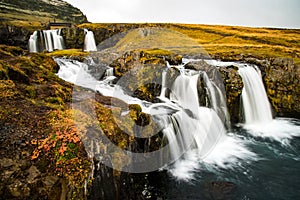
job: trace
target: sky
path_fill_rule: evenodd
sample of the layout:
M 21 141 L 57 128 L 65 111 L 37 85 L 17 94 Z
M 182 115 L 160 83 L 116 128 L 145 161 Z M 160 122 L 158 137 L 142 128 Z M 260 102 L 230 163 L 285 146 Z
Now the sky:
M 124 23 L 129 23 L 133 22 L 140 23 L 160 22 L 177 23 L 207 24 L 234 25 L 256 27 L 298 28 L 300 28 L 300 0 L 209 0 L 205 1 L 201 0 L 63 0 L 80 9 L 87 17 L 90 22 L 109 23 L 115 22 Z

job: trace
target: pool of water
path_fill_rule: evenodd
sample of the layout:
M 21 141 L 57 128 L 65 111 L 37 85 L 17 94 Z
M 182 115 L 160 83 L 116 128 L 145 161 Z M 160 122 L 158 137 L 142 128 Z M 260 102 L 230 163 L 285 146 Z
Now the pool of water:
M 271 126 L 267 129 L 265 125 L 261 132 L 257 128 L 253 129 L 241 126 L 233 128 L 229 135 L 231 137 L 237 138 L 239 142 L 243 144 L 251 154 L 240 159 L 228 159 L 228 163 L 224 162 L 220 165 L 216 163 L 207 162 L 205 158 L 199 161 L 198 167 L 194 167 L 193 170 L 188 172 L 193 175 L 186 179 L 182 179 L 182 176 L 177 176 L 169 169 L 166 176 L 162 174 L 167 171 L 157 172 L 152 174 L 152 181 L 150 181 L 148 188 L 148 198 L 159 199 L 208 199 L 229 199 L 252 200 L 261 200 L 270 199 L 277 200 L 281 199 L 290 200 L 300 199 L 300 121 L 289 119 L 276 119 Z M 222 155 L 222 150 L 217 152 Z M 156 197 L 155 194 L 161 194 Z M 227 148 L 232 148 L 228 145 Z

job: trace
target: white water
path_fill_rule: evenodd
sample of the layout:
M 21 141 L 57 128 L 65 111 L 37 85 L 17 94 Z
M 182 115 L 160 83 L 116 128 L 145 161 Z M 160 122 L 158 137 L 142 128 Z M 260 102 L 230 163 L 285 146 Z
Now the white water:
M 268 123 L 272 121 L 272 114 L 270 104 L 268 100 L 266 92 L 264 87 L 259 69 L 251 66 L 247 66 L 245 67 L 240 67 L 238 71 L 243 80 L 244 86 L 242 93 L 242 99 L 244 112 L 245 122 L 246 125 L 253 124 L 263 124 Z
M 130 96 L 126 94 L 120 86 L 116 85 L 112 86 L 110 83 L 111 79 L 107 77 L 107 78 L 101 81 L 98 81 L 90 74 L 88 69 L 89 67 L 87 64 L 77 61 L 69 59 L 56 58 L 55 60 L 61 68 L 57 74 L 57 75 L 64 80 L 79 86 L 90 89 L 94 91 L 100 92 L 103 96 L 115 97 L 120 99 L 129 104 L 139 104 L 143 108 L 143 111 L 147 112 L 144 101 L 138 99 Z
M 38 52 L 38 45 L 37 47 L 38 43 L 37 45 L 38 32 L 37 31 L 33 31 L 35 32 L 30 36 L 29 43 L 29 51 L 35 53 L 33 52 Z
M 290 141 L 293 137 L 300 137 L 300 127 L 291 122 L 291 119 L 283 118 L 278 118 L 272 119 L 271 109 L 263 83 L 260 70 L 255 66 L 251 66 L 247 64 L 243 63 L 230 62 L 226 62 L 214 60 L 204 60 L 209 64 L 220 67 L 224 67 L 232 65 L 239 67 L 239 73 L 243 79 L 244 84 L 244 88 L 242 96 L 243 105 L 245 122 L 243 125 L 244 128 L 255 137 L 267 138 L 272 140 L 276 140 L 284 145 L 288 145 Z
M 161 92 L 159 98 L 164 99 L 166 95 L 167 88 L 166 83 L 166 79 L 167 71 L 165 70 L 163 70 L 162 75 L 162 82 L 161 87 L 162 85 Z
M 170 148 L 170 154 L 172 159 L 176 161 L 169 169 L 173 176 L 182 180 L 189 180 L 193 178 L 194 172 L 204 165 L 214 167 L 233 167 L 237 160 L 246 159 L 252 159 L 256 156 L 248 150 L 241 140 L 226 135 L 226 130 L 223 122 L 217 113 L 219 109 L 217 103 L 222 101 L 221 105 L 226 107 L 223 111 L 227 114 L 227 109 L 226 105 L 225 98 L 220 93 L 219 88 L 216 87 L 207 76 L 205 72 L 201 72 L 204 74 L 206 86 L 208 91 L 209 98 L 212 102 L 212 108 L 199 106 L 198 91 L 197 84 L 199 77 L 199 72 L 190 70 L 188 71 L 180 68 L 181 74 L 175 81 L 171 89 L 170 101 L 165 104 L 171 104 L 175 102 L 181 109 L 174 114 L 166 116 L 163 123 L 167 125 L 163 131 L 169 142 Z M 164 88 L 166 82 L 162 81 L 162 88 Z M 164 93 L 159 96 L 164 98 Z M 166 78 L 164 72 L 162 78 Z M 226 150 L 223 149 L 225 146 Z
M 106 96 L 112 96 L 120 99 L 130 104 L 133 103 L 141 105 L 144 112 L 151 114 L 162 127 L 162 131 L 169 144 L 170 149 L 169 156 L 175 163 L 167 169 L 178 179 L 189 180 L 193 178 L 194 171 L 198 169 L 203 165 L 214 167 L 223 167 L 234 166 L 236 161 L 242 159 L 248 159 L 252 158 L 254 154 L 247 150 L 241 141 L 231 136 L 227 136 L 225 126 L 215 110 L 212 108 L 203 107 L 199 106 L 197 83 L 199 76 L 199 72 L 180 70 L 181 74 L 177 77 L 171 89 L 170 98 L 165 97 L 161 99 L 165 102 L 152 104 L 132 97 L 125 94 L 120 86 L 115 85 L 113 86 L 105 81 L 97 81 L 89 74 L 88 65 L 77 61 L 66 59 L 57 59 L 56 60 L 60 67 L 58 74 L 59 77 L 74 84 L 97 91 Z M 207 93 L 212 95 L 212 92 Z M 163 78 L 166 78 L 163 74 Z
M 249 131 L 253 135 L 257 137 L 268 138 L 272 140 L 275 140 L 287 146 L 292 138 L 300 136 L 300 127 L 293 124 L 290 119 L 279 118 L 273 119 L 270 104 L 262 81 L 261 74 L 258 68 L 250 66 L 239 67 L 239 73 L 243 80 L 244 84 L 244 88 L 242 94 L 242 98 L 244 111 L 245 123 L 243 127 Z
M 111 67 L 109 67 L 106 71 L 105 76 L 108 77 L 110 76 L 114 76 L 114 69 Z
M 85 34 L 84 47 L 84 51 L 97 51 L 97 48 L 94 36 L 94 33 L 93 32 L 86 29 L 84 29 Z
M 50 52 L 51 52 L 55 50 L 60 50 L 64 49 L 64 40 L 62 36 L 61 35 L 61 29 L 56 29 L 58 30 L 50 30 L 36 31 L 30 36 L 29 43 L 29 51 L 32 52 L 36 52 L 46 50 Z M 43 44 L 40 46 L 44 45 L 43 49 L 39 49 L 39 44 Z M 39 35 L 37 34 L 40 33 Z

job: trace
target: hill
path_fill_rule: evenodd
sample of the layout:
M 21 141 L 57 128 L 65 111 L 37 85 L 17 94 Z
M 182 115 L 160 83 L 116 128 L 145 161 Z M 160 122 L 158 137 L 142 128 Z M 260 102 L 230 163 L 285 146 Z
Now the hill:
M 237 60 L 242 59 L 245 57 L 255 57 L 260 59 L 281 57 L 282 58 L 292 58 L 296 64 L 300 64 L 300 29 L 286 29 L 264 28 L 230 26 L 191 24 L 151 24 L 147 23 L 143 24 L 123 24 L 103 23 L 101 24 L 82 24 L 78 27 L 87 28 L 94 31 L 97 44 L 101 43 L 116 34 L 132 29 L 150 27 L 168 29 L 168 31 L 159 31 L 164 37 L 156 37 L 152 44 L 153 47 L 158 46 L 154 43 L 164 44 L 163 43 L 169 42 L 168 46 L 175 46 L 180 49 L 185 51 L 185 54 L 195 53 L 195 49 L 190 47 L 195 45 L 204 49 L 212 57 L 223 60 Z M 135 44 L 140 41 L 136 39 L 138 34 L 133 31 L 121 40 L 118 46 L 123 46 L 122 43 Z M 169 37 L 169 41 L 165 39 Z
M 63 22 L 82 23 L 87 22 L 87 18 L 79 9 L 74 7 L 68 3 L 64 1 L 60 0 L 0 0 L 0 22 L 4 22 L 9 23 L 15 25 L 37 25 L 50 22 L 50 21 Z

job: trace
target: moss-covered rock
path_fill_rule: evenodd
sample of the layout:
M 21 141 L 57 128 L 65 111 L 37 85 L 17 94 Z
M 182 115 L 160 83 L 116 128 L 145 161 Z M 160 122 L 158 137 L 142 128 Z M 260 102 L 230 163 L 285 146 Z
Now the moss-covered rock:
M 1 192 L 6 191 L 1 197 L 8 198 L 22 199 L 31 198 L 61 198 L 67 195 L 73 196 L 75 198 L 84 198 L 84 191 L 85 181 L 89 173 L 91 164 L 83 147 L 79 140 L 74 141 L 75 135 L 70 118 L 70 113 L 67 109 L 71 101 L 72 89 L 72 85 L 58 78 L 55 74 L 58 69 L 56 62 L 50 57 L 44 54 L 25 54 L 22 49 L 14 47 L 4 46 L 0 46 L 0 54 L 3 55 L 0 59 L 1 69 L 0 92 L 1 99 L 0 106 L 0 145 L 1 153 L 0 155 L 1 163 L 6 163 L 5 166 L 0 165 L 1 175 L 1 183 L 0 188 Z M 13 165 L 7 167 L 9 158 L 14 160 Z M 12 174 L 17 173 L 21 176 L 3 176 L 6 174 Z M 58 137 L 53 137 L 54 133 Z M 42 161 L 47 159 L 47 163 Z M 30 163 L 25 165 L 21 163 Z
M 62 31 L 62 35 L 64 39 L 66 49 L 82 49 L 84 46 L 85 34 L 83 29 L 79 28 L 63 28 Z
M 232 123 L 236 123 L 240 122 L 241 116 L 240 110 L 241 106 L 241 98 L 242 90 L 244 85 L 243 84 L 242 78 L 239 76 L 238 71 L 238 67 L 234 66 L 230 66 L 226 67 L 219 67 L 218 69 L 221 75 L 224 82 L 226 93 L 228 109 L 230 114 L 231 121 Z
M 263 78 L 268 96 L 273 107 L 278 116 L 282 116 L 295 117 L 300 118 L 300 102 L 299 98 L 300 94 L 300 67 L 294 64 L 292 59 L 277 58 L 273 59 L 269 59 L 269 65 L 260 65 L 263 73 Z
M 152 49 L 148 50 L 138 50 L 127 52 L 119 58 L 114 61 L 109 65 L 114 68 L 114 72 L 115 76 L 119 79 L 117 83 L 126 89 L 132 95 L 148 101 L 153 102 L 157 101 L 156 97 L 160 95 L 162 80 L 162 71 L 167 68 L 167 59 L 174 64 L 182 62 L 182 56 L 173 54 L 169 51 L 158 49 Z

